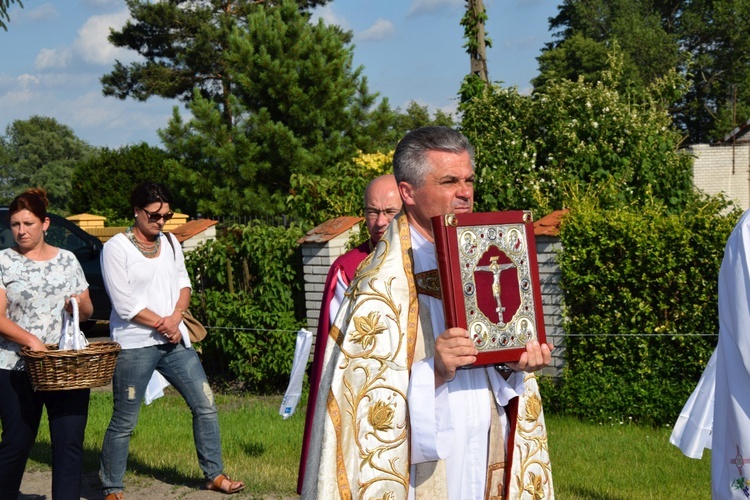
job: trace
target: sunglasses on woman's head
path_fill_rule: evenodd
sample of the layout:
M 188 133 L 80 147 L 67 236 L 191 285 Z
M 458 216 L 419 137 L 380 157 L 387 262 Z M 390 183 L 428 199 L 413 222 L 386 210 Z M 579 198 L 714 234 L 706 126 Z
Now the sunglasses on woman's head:
M 162 219 L 163 219 L 165 223 L 173 217 L 174 213 L 171 211 L 161 214 L 157 212 L 150 212 L 146 209 L 142 209 L 148 217 L 149 221 L 155 223 Z

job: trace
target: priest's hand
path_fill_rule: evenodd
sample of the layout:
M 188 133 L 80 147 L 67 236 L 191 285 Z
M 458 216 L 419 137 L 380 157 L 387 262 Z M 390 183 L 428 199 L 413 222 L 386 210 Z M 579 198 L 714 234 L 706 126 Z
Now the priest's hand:
M 531 372 L 539 370 L 547 366 L 551 363 L 551 352 L 555 347 L 551 344 L 541 344 L 537 341 L 533 341 L 526 344 L 526 352 L 522 353 L 518 362 L 514 363 L 506 363 L 509 367 L 515 371 L 520 371 Z
M 467 330 L 460 328 L 450 328 L 442 333 L 436 338 L 435 345 L 434 367 L 435 373 L 435 386 L 438 387 L 454 378 L 456 373 L 456 369 L 460 367 L 473 364 L 476 360 L 476 356 L 478 352 L 470 338 Z

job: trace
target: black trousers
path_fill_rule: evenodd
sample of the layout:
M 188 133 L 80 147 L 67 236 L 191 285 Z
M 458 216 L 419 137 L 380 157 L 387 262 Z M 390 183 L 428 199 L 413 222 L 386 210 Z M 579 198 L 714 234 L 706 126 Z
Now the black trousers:
M 2 427 L 2 439 L 0 443 L 0 499 L 17 499 L 27 460 L 36 437 L 42 414 L 43 406 L 47 408 L 52 448 L 52 496 L 54 500 L 80 500 L 83 463 L 83 441 L 87 420 L 90 389 L 82 389 L 59 391 L 33 391 L 28 375 L 25 371 L 0 370 L 0 423 Z

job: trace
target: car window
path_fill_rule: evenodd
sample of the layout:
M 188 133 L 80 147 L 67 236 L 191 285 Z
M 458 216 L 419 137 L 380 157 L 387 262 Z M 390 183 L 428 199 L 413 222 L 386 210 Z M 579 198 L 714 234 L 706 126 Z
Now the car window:
M 71 251 L 75 254 L 79 250 L 87 246 L 87 242 L 80 237 L 64 227 L 52 221 L 44 240 L 51 245 Z
M 73 224 L 55 215 L 50 215 L 50 225 L 44 240 L 49 244 L 70 251 L 77 255 L 82 251 L 90 251 L 94 240 L 91 236 L 88 240 L 72 231 L 70 228 Z M 15 244 L 8 220 L 7 211 L 6 209 L 3 215 L 0 219 L 0 249 L 9 248 Z
M 7 225 L 1 222 L 0 223 L 0 249 L 4 249 L 13 246 L 14 242 L 13 236 L 11 231 Z

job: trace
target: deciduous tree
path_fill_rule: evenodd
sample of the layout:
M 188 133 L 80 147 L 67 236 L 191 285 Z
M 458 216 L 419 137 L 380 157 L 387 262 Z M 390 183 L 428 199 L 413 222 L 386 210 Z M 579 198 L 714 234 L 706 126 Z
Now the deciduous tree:
M 676 73 L 651 85 L 640 94 L 624 93 L 617 90 L 622 64 L 617 59 L 610 61 L 610 71 L 603 73 L 601 82 L 567 81 L 550 82 L 545 91 L 530 96 L 519 94 L 517 90 L 488 85 L 482 94 L 463 104 L 462 129 L 476 147 L 477 205 L 479 210 L 533 209 L 539 215 L 565 207 L 571 193 L 587 193 L 598 198 L 603 207 L 637 204 L 644 200 L 659 199 L 670 211 L 680 211 L 692 191 L 691 159 L 677 150 L 681 135 L 672 127 L 665 103 L 677 99 L 674 89 L 682 86 L 682 80 Z
M 71 190 L 70 177 L 77 163 L 82 161 L 96 150 L 76 136 L 70 127 L 62 124 L 53 118 L 40 116 L 33 116 L 27 120 L 16 120 L 8 126 L 4 137 L 0 137 L 5 153 L 6 160 L 0 166 L 0 202 L 6 204 L 23 189 L 39 186 L 47 189 L 52 211 L 66 213 Z
M 165 162 L 167 155 L 163 150 L 144 143 L 114 149 L 104 148 L 76 166 L 71 179 L 72 191 L 70 199 L 70 210 L 74 213 L 91 213 L 108 217 L 107 223 L 115 225 L 124 220 L 132 220 L 132 212 L 129 199 L 132 188 L 141 181 L 162 182 L 169 182 L 169 172 Z
M 559 14 L 550 20 L 550 27 L 557 40 L 547 46 L 539 58 L 540 74 L 533 82 L 537 90 L 543 90 L 548 82 L 561 78 L 576 80 L 581 75 L 594 83 L 606 68 L 606 53 L 617 47 L 624 55 L 624 69 L 618 89 L 624 91 L 636 87 L 641 90 L 674 69 L 682 73 L 690 83 L 689 90 L 670 106 L 676 124 L 684 131 L 691 143 L 715 140 L 727 133 L 736 123 L 750 118 L 750 39 L 746 35 L 746 27 L 750 21 L 750 0 L 584 0 L 565 0 L 559 8 Z

